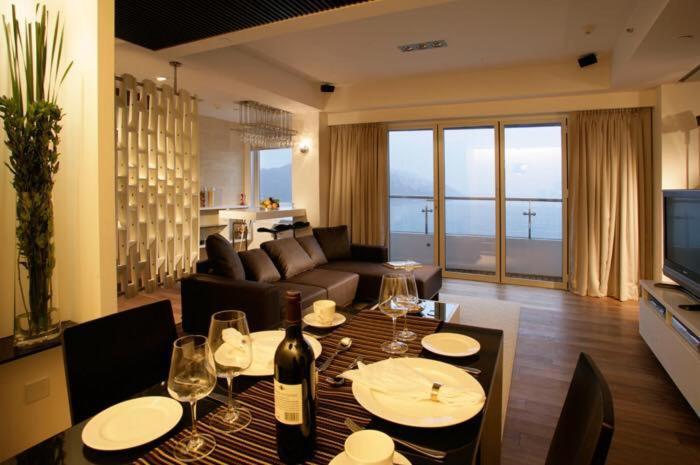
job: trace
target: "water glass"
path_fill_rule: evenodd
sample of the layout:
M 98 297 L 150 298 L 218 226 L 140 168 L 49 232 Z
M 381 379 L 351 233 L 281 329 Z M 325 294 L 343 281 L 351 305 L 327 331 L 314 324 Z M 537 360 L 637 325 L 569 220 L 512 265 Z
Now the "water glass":
M 216 384 L 216 375 L 213 356 L 206 336 L 193 335 L 179 338 L 174 343 L 168 380 L 168 391 L 171 397 L 181 402 L 188 402 L 191 410 L 192 426 L 190 434 L 177 444 L 174 453 L 175 458 L 184 462 L 189 462 L 201 459 L 208 456 L 214 450 L 216 443 L 214 437 L 208 434 L 201 434 L 197 431 L 196 408 L 197 401 L 209 395 L 213 390 Z
M 213 353 L 217 376 L 226 380 L 228 396 L 227 407 L 218 417 L 223 428 L 229 432 L 239 431 L 250 424 L 252 417 L 251 412 L 247 409 L 239 406 L 233 399 L 233 379 L 252 364 L 252 343 L 245 313 L 237 310 L 225 310 L 213 314 L 210 322 L 209 335 L 210 346 Z
M 393 329 L 392 340 L 382 343 L 381 347 L 383 351 L 393 355 L 403 354 L 409 349 L 406 343 L 397 340 L 396 321 L 398 317 L 406 314 L 409 308 L 400 297 L 408 295 L 408 288 L 407 279 L 405 274 L 391 273 L 383 276 L 380 289 L 379 302 L 379 308 L 381 312 L 392 318 L 392 325 Z

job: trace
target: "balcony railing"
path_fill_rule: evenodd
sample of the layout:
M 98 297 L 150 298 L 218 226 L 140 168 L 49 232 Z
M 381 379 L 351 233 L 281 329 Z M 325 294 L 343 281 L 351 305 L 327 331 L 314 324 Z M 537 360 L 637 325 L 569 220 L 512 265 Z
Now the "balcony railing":
M 562 199 L 534 197 L 506 197 L 506 237 L 514 238 L 561 240 L 562 236 Z M 446 235 L 484 236 L 489 237 L 495 236 L 495 208 L 496 198 L 491 196 L 445 196 L 446 211 Z M 433 222 L 430 217 L 434 197 L 415 195 L 390 195 L 390 215 L 392 232 L 423 234 L 432 234 Z M 461 202 L 470 202 L 471 206 L 456 212 L 450 213 L 450 207 Z

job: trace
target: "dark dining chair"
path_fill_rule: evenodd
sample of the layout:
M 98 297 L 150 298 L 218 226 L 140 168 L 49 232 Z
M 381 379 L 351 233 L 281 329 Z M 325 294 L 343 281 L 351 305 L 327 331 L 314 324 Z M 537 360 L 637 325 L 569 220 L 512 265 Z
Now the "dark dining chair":
M 574 373 L 547 456 L 545 465 L 605 465 L 614 430 L 614 418 L 613 401 L 607 382 L 590 356 L 581 352 Z
M 173 343 L 177 334 L 170 300 L 163 300 L 116 313 L 67 328 L 63 334 L 63 349 L 70 410 L 73 424 L 77 424 L 114 404 L 127 399 L 167 379 Z

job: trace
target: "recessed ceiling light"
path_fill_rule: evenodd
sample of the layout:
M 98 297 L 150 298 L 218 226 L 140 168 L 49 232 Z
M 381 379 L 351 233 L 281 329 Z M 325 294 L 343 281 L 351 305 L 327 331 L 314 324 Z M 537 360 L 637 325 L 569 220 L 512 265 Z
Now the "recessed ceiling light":
M 624 30 L 628 33 L 633 33 L 635 29 L 633 27 L 629 27 Z
M 403 52 L 410 52 L 420 50 L 426 50 L 436 48 L 442 48 L 447 46 L 447 42 L 444 40 L 435 40 L 419 43 L 407 44 L 398 46 L 398 49 Z
M 680 39 L 693 39 L 694 37 L 694 35 L 692 34 L 684 34 L 679 36 Z
M 156 79 L 157 81 L 162 82 L 167 80 L 167 78 L 163 76 L 157 76 Z

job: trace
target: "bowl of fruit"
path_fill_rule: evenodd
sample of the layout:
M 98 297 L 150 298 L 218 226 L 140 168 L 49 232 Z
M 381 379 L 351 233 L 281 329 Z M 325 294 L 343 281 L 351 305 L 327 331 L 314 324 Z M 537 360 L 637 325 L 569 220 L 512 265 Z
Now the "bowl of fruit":
M 278 210 L 280 205 L 280 200 L 276 198 L 270 197 L 260 201 L 260 207 L 266 211 L 273 210 Z

